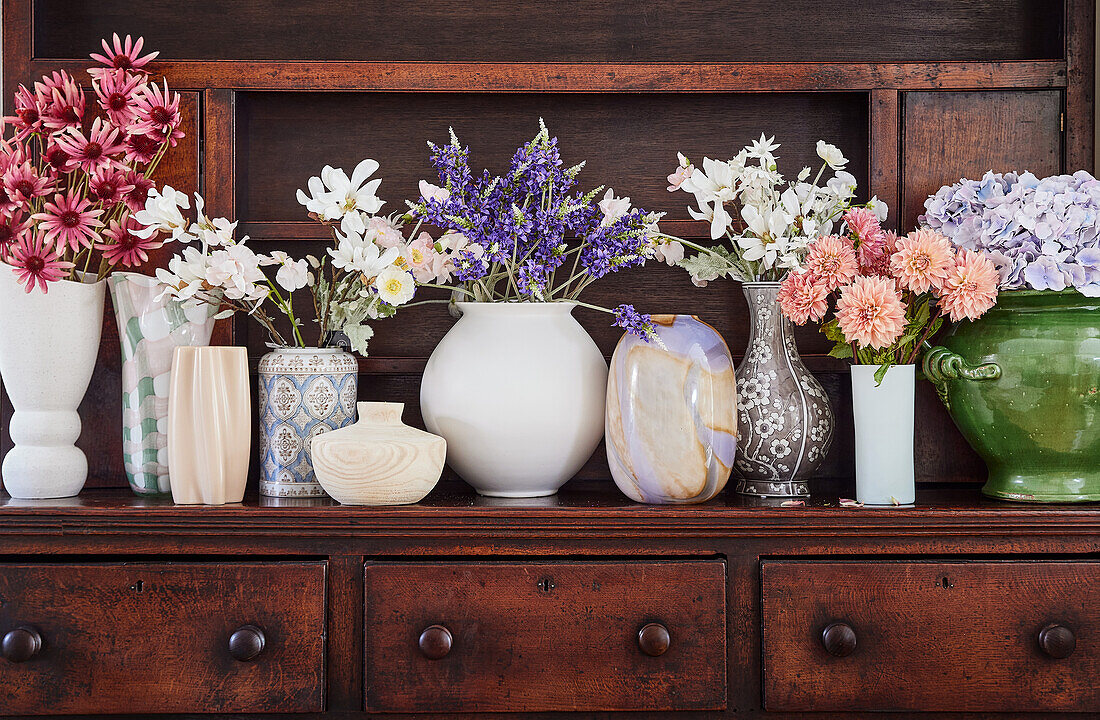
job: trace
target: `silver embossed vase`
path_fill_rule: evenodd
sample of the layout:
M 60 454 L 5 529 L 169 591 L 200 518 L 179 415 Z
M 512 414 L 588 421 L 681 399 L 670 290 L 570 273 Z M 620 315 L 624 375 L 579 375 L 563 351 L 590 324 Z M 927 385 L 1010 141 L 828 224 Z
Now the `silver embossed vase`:
M 606 451 L 611 474 L 618 488 L 634 501 L 655 504 L 687 504 L 708 501 L 727 485 L 737 448 L 736 390 L 732 357 L 723 338 L 714 328 L 691 315 L 652 315 L 652 321 L 660 342 L 646 341 L 628 333 L 618 342 L 612 358 L 607 391 L 605 418 Z
M 796 497 L 809 495 L 808 481 L 824 459 L 832 440 L 835 422 L 829 400 L 822 386 L 801 361 L 795 344 L 792 323 L 782 315 L 777 300 L 780 282 L 749 282 L 742 285 L 750 309 L 750 338 L 744 359 L 736 370 L 739 450 L 735 463 L 736 491 L 742 494 L 761 497 Z
M 260 495 L 280 497 L 323 497 L 325 493 L 315 477 L 310 455 L 310 441 L 318 434 L 350 425 L 356 421 L 357 377 L 357 362 L 354 356 L 337 348 L 281 348 L 264 355 L 259 364 L 260 480 Z

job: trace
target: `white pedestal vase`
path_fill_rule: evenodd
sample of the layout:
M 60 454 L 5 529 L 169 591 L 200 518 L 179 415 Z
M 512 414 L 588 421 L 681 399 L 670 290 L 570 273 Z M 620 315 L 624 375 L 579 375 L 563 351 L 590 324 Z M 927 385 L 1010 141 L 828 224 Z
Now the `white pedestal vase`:
M 29 499 L 70 497 L 79 494 L 87 478 L 87 458 L 75 445 L 82 425 L 77 411 L 87 389 L 96 363 L 103 320 L 105 282 L 86 283 L 67 281 L 52 282 L 46 294 L 39 289 L 27 293 L 10 267 L 0 263 L 0 374 L 14 409 L 9 430 L 14 447 L 5 456 L 2 468 L 4 487 L 13 498 Z
M 856 474 L 856 499 L 866 505 L 911 505 L 915 498 L 914 453 L 914 419 L 915 365 L 891 366 L 877 388 L 874 377 L 878 365 L 853 365 L 851 369 L 855 436 Z
M 604 407 L 608 367 L 597 345 L 572 316 L 573 303 L 459 303 L 463 316 L 437 346 L 426 365 L 421 388 L 421 409 L 428 430 L 447 439 L 447 463 L 482 495 L 502 497 L 537 497 L 553 494 L 580 470 L 599 444 L 604 429 Z

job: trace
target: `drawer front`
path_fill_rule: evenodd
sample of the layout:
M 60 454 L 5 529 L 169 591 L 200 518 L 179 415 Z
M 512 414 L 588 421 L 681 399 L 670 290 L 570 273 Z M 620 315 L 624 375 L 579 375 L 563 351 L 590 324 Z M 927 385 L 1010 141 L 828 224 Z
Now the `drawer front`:
M 1100 562 L 770 562 L 762 563 L 764 681 L 765 705 L 768 710 L 845 710 L 1012 711 L 1100 710 Z
M 568 711 L 625 710 L 722 709 L 726 703 L 725 563 L 718 561 L 622 562 L 367 564 L 365 571 L 366 708 L 373 711 L 422 712 L 563 710 Z
M 325 573 L 324 562 L 311 563 L 44 565 L 0 564 L 0 636 L 9 638 L 7 653 L 19 657 L 39 646 L 32 656 L 18 663 L 0 657 L 0 714 L 215 712 L 301 712 L 322 710 Z M 32 632 L 42 639 L 31 642 Z

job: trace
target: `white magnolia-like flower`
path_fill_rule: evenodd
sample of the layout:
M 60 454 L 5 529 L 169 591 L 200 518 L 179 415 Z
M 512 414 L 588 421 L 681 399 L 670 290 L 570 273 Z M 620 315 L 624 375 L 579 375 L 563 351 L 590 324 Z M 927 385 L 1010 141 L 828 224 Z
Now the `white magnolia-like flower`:
M 854 196 L 857 182 L 854 176 L 844 170 L 836 172 L 835 176 L 825 184 L 828 189 L 839 202 L 844 202 Z
M 365 241 L 362 237 L 354 233 L 342 235 L 337 230 L 336 235 L 338 240 L 337 247 L 327 249 L 333 260 L 333 266 L 341 270 L 358 272 L 368 278 L 376 277 L 381 271 L 390 266 L 400 257 L 400 250 L 396 247 L 387 248 L 383 253 L 375 243 Z
M 415 280 L 412 273 L 394 266 L 390 266 L 379 273 L 375 280 L 375 285 L 380 299 L 390 305 L 395 306 L 403 305 L 413 298 L 415 291 Z
M 685 252 L 684 246 L 679 241 L 671 240 L 673 241 L 657 242 L 654 249 L 654 256 L 658 261 L 662 261 L 666 263 L 670 266 L 674 266 L 684 258 Z
M 148 238 L 157 232 L 171 233 L 171 237 L 165 241 L 177 240 L 188 243 L 193 237 L 187 233 L 187 222 L 180 211 L 182 209 L 189 209 L 189 201 L 187 195 L 175 190 L 166 184 L 159 193 L 155 188 L 150 189 L 144 208 L 133 214 L 133 220 L 146 227 L 134 230 L 134 234 L 143 239 Z
M 871 207 L 880 223 L 885 222 L 888 215 L 888 207 L 886 203 L 878 199 L 876 195 L 871 198 L 868 205 Z
M 258 283 L 266 283 L 266 276 L 259 268 L 260 258 L 242 242 L 213 252 L 209 256 L 205 279 L 211 286 L 219 287 L 223 289 L 227 298 L 234 300 L 260 300 L 267 296 L 268 288 Z
M 309 271 L 308 263 L 304 258 L 297 261 L 291 260 L 281 263 L 276 275 L 276 282 L 288 292 L 292 292 L 312 284 L 312 277 Z
M 802 169 L 797 176 L 797 181 L 801 182 L 805 181 L 811 173 L 811 168 L 807 166 Z
M 843 170 L 848 162 L 841 151 L 834 145 L 827 143 L 823 140 L 818 140 L 816 147 L 817 154 L 833 171 Z
M 189 301 L 203 288 L 206 272 L 207 256 L 194 247 L 186 247 L 181 255 L 176 255 L 170 259 L 167 268 L 158 268 L 155 274 L 157 279 L 163 286 L 163 290 L 155 299 L 159 302 L 165 295 L 181 301 Z
M 347 214 L 360 212 L 371 214 L 377 213 L 384 203 L 375 194 L 382 179 L 366 181 L 379 167 L 379 163 L 372 159 L 364 159 L 355 167 L 350 180 L 344 170 L 325 165 L 319 177 L 311 177 L 307 183 L 310 195 L 299 189 L 297 193 L 297 200 L 310 211 L 329 221 L 344 218 Z M 348 224 L 354 226 L 355 218 Z
M 189 232 L 200 239 L 207 246 L 217 247 L 231 244 L 237 222 L 230 223 L 225 217 L 209 218 L 204 213 L 204 200 L 198 192 L 194 194 L 195 202 L 196 220 L 191 226 Z
M 603 214 L 603 218 L 601 221 L 601 226 L 607 226 L 612 224 L 628 213 L 630 209 L 630 197 L 615 198 L 613 189 L 609 187 L 602 200 L 599 201 L 598 206 Z
M 419 183 L 419 189 L 422 197 L 428 201 L 434 201 L 445 202 L 449 199 L 450 191 L 422 180 Z

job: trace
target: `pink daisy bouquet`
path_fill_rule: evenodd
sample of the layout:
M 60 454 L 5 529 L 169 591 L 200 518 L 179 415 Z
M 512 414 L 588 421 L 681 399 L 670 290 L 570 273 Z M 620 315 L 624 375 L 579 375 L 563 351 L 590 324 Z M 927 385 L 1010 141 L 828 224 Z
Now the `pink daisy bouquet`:
M 891 365 L 915 364 L 924 344 L 939 330 L 944 321 L 975 320 L 996 304 L 999 275 L 993 261 L 982 252 L 954 247 L 945 235 L 923 228 L 902 237 L 882 229 L 874 212 L 865 208 L 852 208 L 845 213 L 841 234 L 820 237 L 810 242 L 803 270 L 789 274 L 778 293 L 782 313 L 799 326 L 811 321 L 821 322 L 824 334 L 835 343 L 831 356 L 852 359 L 853 363 L 880 365 L 875 377 L 879 383 Z
M 114 35 L 110 44 L 103 39 L 104 53 L 90 55 L 99 65 L 89 69 L 91 94 L 86 94 L 75 78 L 60 70 L 44 77 L 31 88 L 20 84 L 14 99 L 15 115 L 4 118 L 0 139 L 0 261 L 11 266 L 28 293 L 37 286 L 46 293 L 50 282 L 93 276 L 100 280 L 116 267 L 134 267 L 148 260 L 148 251 L 160 246 L 154 238 L 141 233 L 131 214 L 142 209 L 153 184 L 150 178 L 166 152 L 182 138 L 179 95 L 153 82 L 144 67 L 159 54 L 154 52 L 142 56 L 143 40 Z

